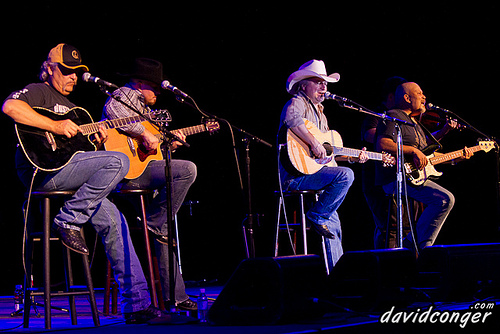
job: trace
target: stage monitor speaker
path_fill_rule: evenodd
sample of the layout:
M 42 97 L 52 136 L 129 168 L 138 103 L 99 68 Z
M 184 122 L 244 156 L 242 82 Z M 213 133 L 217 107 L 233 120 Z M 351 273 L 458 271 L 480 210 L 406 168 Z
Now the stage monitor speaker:
M 405 305 L 412 301 L 405 288 L 410 287 L 416 275 L 416 258 L 408 249 L 381 249 L 381 250 L 353 251 L 344 253 L 333 269 L 331 275 L 331 281 L 333 292 L 330 300 L 333 304 L 357 311 L 369 311 L 383 309 L 387 306 Z
M 315 298 L 320 299 L 329 293 L 325 290 L 328 286 L 325 264 L 319 256 L 313 255 L 300 255 L 298 256 L 270 257 L 250 259 L 242 261 L 233 274 L 210 309 L 208 315 L 210 324 L 221 325 L 266 325 L 280 323 L 285 323 L 291 320 L 307 319 L 323 315 L 323 305 L 316 303 Z
M 492 296 L 498 296 L 500 289 L 500 243 L 490 243 L 488 244 L 439 245 L 424 248 L 420 253 L 418 263 L 418 267 L 420 279 L 420 284 L 431 297 L 443 300 L 455 301 L 466 300 L 471 300 L 475 298 L 484 298 Z

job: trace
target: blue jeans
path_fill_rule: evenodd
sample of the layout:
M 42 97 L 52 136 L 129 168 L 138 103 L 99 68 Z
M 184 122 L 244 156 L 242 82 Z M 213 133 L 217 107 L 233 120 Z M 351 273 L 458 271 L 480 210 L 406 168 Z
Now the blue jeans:
M 75 194 L 70 199 L 66 201 L 54 220 L 55 224 L 68 228 L 78 229 L 85 223 L 89 221 L 102 239 L 106 253 L 121 291 L 121 301 L 122 314 L 146 309 L 150 304 L 150 297 L 146 279 L 130 238 L 128 226 L 124 217 L 114 204 L 107 199 L 108 195 L 125 176 L 129 168 L 129 160 L 124 154 L 117 152 L 97 151 L 95 152 L 85 152 L 76 154 L 66 166 L 60 170 L 46 175 L 37 190 L 76 190 Z
M 301 176 L 285 181 L 283 186 L 284 190 L 323 190 L 317 201 L 314 205 L 306 214 L 307 218 L 313 223 L 327 226 L 330 232 L 334 234 L 334 239 L 326 239 L 326 250 L 329 268 L 332 269 L 343 253 L 341 223 L 337 212 L 354 180 L 354 173 L 350 168 L 344 167 L 324 167 L 315 174 Z
M 158 189 L 159 191 L 147 208 L 147 220 L 148 226 L 160 234 L 166 235 L 168 231 L 166 203 L 166 194 L 165 187 L 166 183 L 165 172 L 165 160 L 151 161 L 142 175 L 135 179 L 124 182 L 121 189 L 147 188 L 145 189 Z M 197 169 L 195 164 L 191 161 L 176 159 L 171 159 L 171 168 L 173 180 L 172 191 L 172 206 L 173 216 L 175 216 L 183 203 L 190 187 L 195 181 L 197 174 Z M 169 276 L 168 271 L 169 265 L 168 250 L 168 246 L 162 243 L 156 242 L 155 247 L 159 261 L 159 269 L 162 285 L 163 296 L 165 301 L 170 300 L 169 291 Z M 183 302 L 190 298 L 185 291 L 185 287 L 178 263 L 177 258 L 174 258 L 175 282 L 175 302 Z
M 425 208 L 418 220 L 416 224 L 416 243 L 419 249 L 423 249 L 424 247 L 433 245 L 441 228 L 454 205 L 455 201 L 454 195 L 449 191 L 433 181 L 427 180 L 423 185 L 415 187 L 407 184 L 407 193 L 409 197 L 423 203 Z M 396 189 L 396 181 L 383 186 L 384 191 L 388 194 L 394 194 Z M 412 234 L 408 234 L 407 239 L 413 244 Z

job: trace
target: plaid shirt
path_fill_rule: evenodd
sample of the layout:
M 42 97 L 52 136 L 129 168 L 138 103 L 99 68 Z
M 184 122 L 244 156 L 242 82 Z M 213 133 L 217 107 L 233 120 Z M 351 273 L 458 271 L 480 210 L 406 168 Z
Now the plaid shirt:
M 142 113 L 148 113 L 151 109 L 145 105 L 144 97 L 140 91 L 133 89 L 131 85 L 127 84 L 125 86 L 115 90 L 113 96 L 117 97 L 125 103 L 131 105 Z M 107 100 L 103 109 L 103 119 L 113 119 L 127 117 L 136 115 L 136 113 L 125 105 L 111 97 L 110 96 Z M 120 128 L 120 130 L 125 132 L 132 137 L 136 137 L 140 135 L 144 132 L 145 128 L 141 123 L 135 123 Z

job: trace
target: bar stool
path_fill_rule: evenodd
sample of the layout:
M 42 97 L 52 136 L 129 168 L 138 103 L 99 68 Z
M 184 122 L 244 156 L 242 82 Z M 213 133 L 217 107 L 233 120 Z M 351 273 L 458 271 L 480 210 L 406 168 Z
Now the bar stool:
M 141 229 L 143 233 L 147 263 L 147 271 L 149 278 L 149 284 L 151 292 L 151 304 L 155 307 L 165 309 L 162 294 L 160 277 L 156 258 L 153 254 L 153 250 L 151 246 L 147 225 L 146 208 L 146 197 L 153 194 L 155 190 L 145 189 L 119 189 L 121 190 L 116 190 L 111 193 L 112 197 L 119 196 L 138 196 L 140 207 Z M 109 315 L 109 309 L 110 293 L 113 288 L 113 283 L 114 279 L 112 278 L 110 265 L 108 260 L 107 269 L 106 288 L 104 298 L 104 313 Z M 116 313 L 116 292 L 113 292 L 112 307 Z
M 278 208 L 276 228 L 274 257 L 278 256 L 279 240 L 279 233 L 282 228 L 287 230 L 291 227 L 294 228 L 294 233 L 296 228 L 301 228 L 302 234 L 303 254 L 308 255 L 307 230 L 307 223 L 305 213 L 305 196 L 311 196 L 315 202 L 317 201 L 319 196 L 322 192 L 322 190 L 292 190 L 290 191 L 283 191 L 283 198 L 280 191 L 275 191 L 275 193 L 278 197 Z M 299 206 L 298 209 L 298 214 L 300 218 L 300 222 L 297 222 L 297 209 L 294 208 L 293 213 L 293 223 L 281 224 L 281 216 L 287 213 L 283 210 L 285 198 L 294 198 L 298 199 Z M 325 237 L 322 237 L 322 249 L 326 268 L 328 273 L 328 265 L 326 253 Z M 296 235 L 292 245 L 295 254 L 296 248 Z
M 52 222 L 51 217 L 51 199 L 61 199 L 73 195 L 76 191 L 34 191 L 31 195 L 33 199 L 37 199 L 42 201 L 42 205 L 43 231 L 38 233 L 33 232 L 33 227 L 30 221 L 27 222 L 27 234 L 25 258 L 25 265 L 26 272 L 24 288 L 24 309 L 23 328 L 29 328 L 29 322 L 30 310 L 35 296 L 44 296 L 44 317 L 46 329 L 51 329 L 51 309 L 54 308 L 51 304 L 52 297 L 65 296 L 69 298 L 71 320 L 73 325 L 77 325 L 77 317 L 75 301 L 75 296 L 88 295 L 90 305 L 94 324 L 96 327 L 100 325 L 96 303 L 92 278 L 91 277 L 88 255 L 82 255 L 84 275 L 86 280 L 86 290 L 74 285 L 70 250 L 63 246 L 63 252 L 65 271 L 65 279 L 66 287 L 64 292 L 51 292 L 51 285 L 50 241 L 59 240 L 59 238 L 51 238 L 50 234 Z M 44 276 L 43 281 L 44 285 L 43 288 L 35 288 L 31 279 L 33 270 L 32 265 L 33 250 L 35 241 L 42 241 L 43 253 L 43 268 Z M 83 228 L 81 231 L 83 237 Z

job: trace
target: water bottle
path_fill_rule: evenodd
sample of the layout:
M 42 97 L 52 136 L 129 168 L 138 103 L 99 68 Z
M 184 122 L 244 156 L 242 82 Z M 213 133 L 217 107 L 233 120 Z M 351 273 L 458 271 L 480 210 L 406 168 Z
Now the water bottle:
M 15 286 L 14 297 L 14 311 L 17 312 L 23 307 L 23 298 L 24 294 L 23 287 L 22 285 L 17 285 Z
M 201 287 L 199 296 L 197 300 L 198 308 L 198 318 L 201 323 L 206 323 L 208 320 L 207 313 L 208 315 L 208 299 L 204 288 L 202 288 Z

